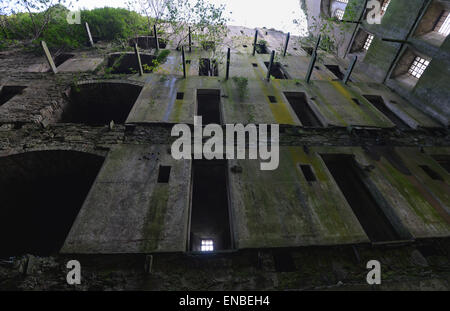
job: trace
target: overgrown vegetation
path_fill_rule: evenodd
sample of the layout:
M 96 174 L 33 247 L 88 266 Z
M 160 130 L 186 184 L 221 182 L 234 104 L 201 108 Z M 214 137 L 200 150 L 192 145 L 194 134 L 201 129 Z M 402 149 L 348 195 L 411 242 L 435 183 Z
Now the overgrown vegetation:
M 102 8 L 91 10 L 81 10 L 81 24 L 68 24 L 66 18 L 69 10 L 61 5 L 57 5 L 48 8 L 44 11 L 38 13 L 8 12 L 4 9 L 0 13 L 0 48 L 4 48 L 16 44 L 20 41 L 24 48 L 28 50 L 40 51 L 39 42 L 43 39 L 51 49 L 73 49 L 81 47 L 87 43 L 87 37 L 84 24 L 88 21 L 93 37 L 99 40 L 126 40 L 132 36 L 148 34 L 147 23 L 146 18 L 135 12 L 124 9 L 116 8 Z
M 237 87 L 238 94 L 241 101 L 245 99 L 247 95 L 248 89 L 248 79 L 244 77 L 233 77 L 233 80 Z

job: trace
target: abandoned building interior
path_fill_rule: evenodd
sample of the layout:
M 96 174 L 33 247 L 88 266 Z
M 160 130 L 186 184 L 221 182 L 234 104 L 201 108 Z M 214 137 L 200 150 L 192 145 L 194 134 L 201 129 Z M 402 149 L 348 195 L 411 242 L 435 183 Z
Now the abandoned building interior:
M 449 142 L 450 103 L 450 1 L 438 0 L 379 1 L 382 11 L 381 24 L 368 24 L 364 0 L 303 0 L 309 23 L 324 16 L 336 17 L 335 26 L 346 24 L 345 31 L 337 33 L 339 44 L 336 55 L 303 43 L 299 38 L 273 29 L 230 26 L 226 42 L 243 37 L 243 43 L 232 46 L 229 70 L 226 59 L 211 59 L 211 51 L 194 42 L 182 50 L 167 41 L 158 48 L 171 51 L 166 60 L 156 71 L 140 73 L 134 51 L 113 52 L 107 42 L 97 41 L 94 46 L 52 56 L 58 73 L 53 73 L 44 56 L 33 56 L 19 50 L 0 51 L 0 258 L 13 262 L 33 258 L 35 265 L 45 266 L 42 274 L 62 288 L 67 286 L 43 260 L 51 257 L 55 266 L 64 267 L 64 258 L 80 258 L 89 273 L 86 280 L 108 289 L 109 270 L 127 271 L 114 287 L 128 289 L 302 289 L 348 284 L 348 288 L 365 288 L 366 262 L 375 258 L 387 266 L 386 288 L 450 289 L 450 146 Z M 280 166 L 274 171 L 260 171 L 260 160 L 174 160 L 171 154 L 171 128 L 176 124 L 194 125 L 194 116 L 203 116 L 203 124 L 280 124 Z M 151 64 L 158 50 L 155 37 L 136 38 L 142 64 Z M 24 281 L 13 277 L 15 270 L 0 266 L 0 288 L 27 286 Z M 247 78 L 244 97 L 233 77 Z M 356 7 L 356 16 L 350 16 L 349 5 Z M 359 22 L 343 23 L 348 17 Z M 114 68 L 107 76 L 104 68 Z

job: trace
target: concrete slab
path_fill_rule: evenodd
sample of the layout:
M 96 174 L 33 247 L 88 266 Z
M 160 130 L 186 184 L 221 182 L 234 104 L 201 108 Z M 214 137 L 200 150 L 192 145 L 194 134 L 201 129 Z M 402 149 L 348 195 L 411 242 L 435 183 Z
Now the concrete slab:
M 230 167 L 237 166 L 242 167 L 242 173 L 230 173 L 231 197 L 232 202 L 236 244 L 238 248 L 291 247 L 313 245 L 325 245 L 369 242 L 368 238 L 328 172 L 323 162 L 314 151 L 308 155 L 300 147 L 282 147 L 280 151 L 280 167 L 274 171 L 261 171 L 259 161 L 243 160 L 230 161 Z M 309 183 L 302 174 L 299 164 L 311 164 L 318 181 Z
M 103 62 L 103 58 L 71 58 L 62 64 L 57 68 L 59 72 L 84 72 L 93 71 Z
M 141 146 L 125 145 L 115 147 L 108 156 L 69 234 L 61 251 L 63 253 L 92 254 L 141 253 L 168 252 L 181 252 L 186 251 L 189 197 L 190 171 L 190 161 L 175 161 L 168 152 L 170 146 Z M 160 165 L 171 166 L 169 183 L 158 183 L 158 173 Z

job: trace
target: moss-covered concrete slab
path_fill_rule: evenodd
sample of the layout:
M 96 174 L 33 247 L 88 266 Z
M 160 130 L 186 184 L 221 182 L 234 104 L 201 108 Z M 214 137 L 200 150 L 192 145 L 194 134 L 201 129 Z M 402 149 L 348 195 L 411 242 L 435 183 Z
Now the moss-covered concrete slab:
M 230 173 L 230 179 L 236 247 L 240 249 L 249 248 L 280 247 L 289 247 L 309 245 L 320 245 L 362 243 L 369 241 L 361 226 L 328 172 L 323 162 L 314 151 L 307 155 L 301 147 L 283 147 L 280 151 L 280 167 L 274 171 L 260 171 L 260 161 L 244 160 L 231 161 L 230 166 L 238 166 L 242 167 L 242 173 Z M 307 182 L 300 168 L 300 164 L 311 165 L 317 178 L 317 182 Z
M 109 154 L 69 234 L 61 251 L 63 253 L 98 254 L 172 252 L 181 252 L 186 250 L 189 199 L 190 161 L 175 161 L 168 152 L 170 147 L 165 145 L 157 146 L 139 146 L 125 145 L 115 147 Z M 159 165 L 171 166 L 170 178 L 168 183 L 158 183 Z

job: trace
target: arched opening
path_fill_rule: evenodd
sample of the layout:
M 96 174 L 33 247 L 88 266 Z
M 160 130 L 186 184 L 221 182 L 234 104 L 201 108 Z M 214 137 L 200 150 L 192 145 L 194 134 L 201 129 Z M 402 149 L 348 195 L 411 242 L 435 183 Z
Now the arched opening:
M 102 125 L 109 124 L 111 120 L 118 124 L 123 124 L 126 120 L 142 89 L 142 87 L 138 85 L 127 83 L 101 82 L 99 83 L 89 83 L 77 85 L 71 88 L 69 96 L 69 102 L 62 115 L 61 122 L 68 123 L 80 123 L 94 125 Z
M 0 158 L 0 257 L 5 257 L 22 255 L 27 253 L 40 256 L 47 256 L 58 252 L 62 246 L 81 207 L 104 161 L 103 157 L 82 152 L 57 150 L 59 151 L 44 151 L 24 153 Z

